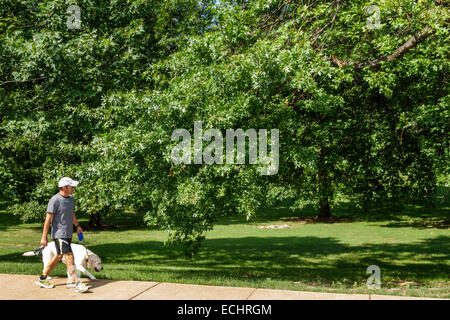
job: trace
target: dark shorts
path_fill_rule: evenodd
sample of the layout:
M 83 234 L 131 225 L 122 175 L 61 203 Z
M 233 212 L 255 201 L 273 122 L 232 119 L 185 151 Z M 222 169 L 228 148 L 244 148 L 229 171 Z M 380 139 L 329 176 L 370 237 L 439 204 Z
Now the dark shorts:
M 72 239 L 60 238 L 62 239 L 53 239 L 55 243 L 56 251 L 57 255 L 66 254 L 72 252 L 71 245 L 71 243 Z

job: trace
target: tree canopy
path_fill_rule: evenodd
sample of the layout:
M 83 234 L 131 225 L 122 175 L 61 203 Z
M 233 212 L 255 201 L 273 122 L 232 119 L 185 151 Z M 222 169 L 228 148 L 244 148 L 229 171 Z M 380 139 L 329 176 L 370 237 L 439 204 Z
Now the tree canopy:
M 145 223 L 169 230 L 170 239 L 188 244 L 195 250 L 220 215 L 243 214 L 251 218 L 258 208 L 285 199 L 294 199 L 293 209 L 313 205 L 321 218 L 331 217 L 330 206 L 348 196 L 357 205 L 363 207 L 431 202 L 439 176 L 448 181 L 449 128 L 448 61 L 448 7 L 439 1 L 378 1 L 379 25 L 374 25 L 365 1 L 264 0 L 235 2 L 161 1 L 129 1 L 80 1 L 82 29 L 66 30 L 68 1 L 3 1 L 0 11 L 0 118 L 1 159 L 0 193 L 12 204 L 11 209 L 25 219 L 41 216 L 58 177 L 70 176 L 82 181 L 76 194 L 78 210 L 94 215 L 131 209 L 145 212 Z M 261 164 L 173 164 L 170 154 L 177 142 L 170 139 L 174 129 L 183 128 L 194 133 L 194 122 L 201 120 L 203 131 L 214 128 L 223 132 L 230 128 L 279 130 L 279 169 L 275 175 L 260 175 Z

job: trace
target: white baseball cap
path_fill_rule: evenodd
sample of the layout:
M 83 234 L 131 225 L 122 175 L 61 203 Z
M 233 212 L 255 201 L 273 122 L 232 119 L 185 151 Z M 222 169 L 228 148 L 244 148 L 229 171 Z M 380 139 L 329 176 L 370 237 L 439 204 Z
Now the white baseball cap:
M 66 177 L 64 177 L 59 180 L 58 187 L 70 186 L 75 187 L 79 184 L 79 182 L 71 179 L 72 178 Z

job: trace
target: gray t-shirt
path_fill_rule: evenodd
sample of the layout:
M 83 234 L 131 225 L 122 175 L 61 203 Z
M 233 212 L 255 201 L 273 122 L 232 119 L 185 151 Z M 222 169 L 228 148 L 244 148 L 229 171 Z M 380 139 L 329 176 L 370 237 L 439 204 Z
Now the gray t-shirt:
M 73 232 L 73 219 L 75 207 L 75 203 L 74 199 L 70 194 L 67 198 L 58 193 L 52 197 L 49 201 L 47 208 L 47 212 L 53 214 L 53 218 L 51 224 L 51 235 L 52 239 L 67 238 L 71 239 Z

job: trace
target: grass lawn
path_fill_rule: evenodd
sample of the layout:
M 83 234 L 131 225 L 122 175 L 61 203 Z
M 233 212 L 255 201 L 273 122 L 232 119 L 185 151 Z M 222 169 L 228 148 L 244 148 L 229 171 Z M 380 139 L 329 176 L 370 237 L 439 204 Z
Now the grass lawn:
M 387 212 L 374 212 L 368 216 L 361 216 L 342 208 L 335 208 L 334 215 L 349 217 L 341 222 L 333 223 L 316 223 L 305 218 L 314 215 L 312 211 L 305 210 L 300 216 L 306 219 L 294 220 L 300 215 L 281 207 L 260 210 L 256 218 L 246 223 L 245 218 L 233 217 L 221 218 L 213 231 L 208 233 L 197 257 L 190 259 L 185 258 L 182 248 L 166 246 L 167 232 L 144 227 L 140 216 L 130 213 L 117 217 L 105 218 L 104 223 L 115 227 L 105 231 L 85 231 L 85 237 L 88 247 L 102 258 L 104 270 L 96 274 L 97 278 L 124 280 L 140 280 L 215 285 L 348 293 L 369 293 L 450 298 L 450 232 L 448 228 L 450 208 L 446 206 L 436 209 L 408 208 L 403 213 Z M 19 219 L 4 211 L 0 211 L 0 273 L 29 274 L 39 275 L 42 270 L 41 257 L 22 257 L 21 253 L 38 247 L 42 230 L 41 222 L 22 224 Z M 369 276 L 366 272 L 368 265 L 378 265 L 381 270 L 381 290 L 367 290 L 366 281 Z M 290 228 L 278 229 L 257 228 L 258 226 L 279 225 L 287 224 Z M 65 276 L 65 266 L 61 264 L 51 274 Z M 82 225 L 87 225 L 88 218 L 78 217 Z M 74 243 L 79 242 L 74 234 Z

